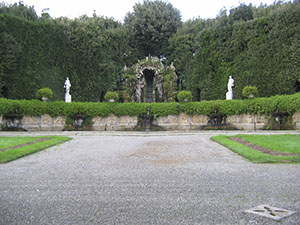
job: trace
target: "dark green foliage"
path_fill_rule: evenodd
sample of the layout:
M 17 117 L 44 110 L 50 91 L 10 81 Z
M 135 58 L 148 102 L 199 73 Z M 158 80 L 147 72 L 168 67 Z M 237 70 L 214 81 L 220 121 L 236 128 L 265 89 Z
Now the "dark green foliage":
M 300 91 L 300 4 L 299 0 L 292 2 L 276 1 L 272 6 L 262 5 L 258 7 L 242 4 L 238 7 L 231 10 L 228 16 L 224 9 L 215 19 L 198 19 L 190 20 L 182 24 L 179 11 L 170 4 L 160 0 L 152 1 L 146 1 L 136 4 L 132 13 L 128 13 L 123 24 L 110 19 L 97 16 L 90 17 L 84 16 L 74 19 L 63 18 L 53 19 L 46 12 L 39 18 L 36 14 L 33 6 L 25 6 L 22 2 L 11 5 L 0 3 L 0 97 L 15 99 L 34 99 L 37 90 L 43 87 L 52 88 L 54 100 L 63 100 L 65 91 L 63 85 L 65 79 L 69 76 L 72 86 L 70 92 L 74 101 L 103 101 L 106 92 L 115 90 L 124 91 L 120 88 L 122 69 L 124 65 L 129 66 L 148 55 L 166 57 L 165 64 L 170 65 L 173 61 L 179 81 L 177 89 L 191 91 L 194 101 L 225 99 L 227 88 L 228 75 L 233 75 L 235 81 L 234 98 L 239 99 L 243 98 L 242 91 L 245 86 L 257 86 L 259 97 L 267 97 L 277 95 L 293 94 Z M 174 100 L 175 89 L 168 91 L 169 100 Z M 128 93 L 120 93 L 121 101 L 126 101 Z M 135 77 L 128 77 L 131 81 Z
M 192 89 L 190 88 L 191 84 L 190 80 L 192 73 L 192 67 L 193 57 L 198 47 L 198 43 L 195 41 L 197 36 L 204 26 L 204 22 L 196 20 L 191 21 L 191 20 L 184 23 L 181 29 L 178 29 L 177 33 L 174 34 L 169 40 L 169 44 L 167 54 L 167 59 L 169 63 L 173 62 L 176 69 L 176 73 L 178 74 L 179 81 L 179 89 L 181 90 L 187 88 Z
M 112 20 L 94 16 L 90 18 L 85 16 L 72 20 L 62 20 L 61 23 L 63 23 L 65 28 L 65 33 L 69 39 L 68 42 L 73 51 L 70 59 L 72 67 L 72 72 L 69 76 L 72 85 L 71 94 L 76 101 L 96 101 L 103 100 L 104 94 L 109 90 L 115 89 L 117 80 L 125 61 L 124 54 L 126 51 L 127 41 L 125 31 L 120 24 Z
M 149 1 L 151 0 L 144 0 L 143 3 L 136 3 L 134 7 L 133 13 L 129 13 L 126 15 L 124 23 L 129 35 L 131 39 L 131 46 L 137 48 L 137 55 L 141 58 L 149 55 L 155 56 L 159 56 L 164 55 L 164 52 L 168 44 L 168 40 L 172 34 L 176 33 L 177 29 L 181 26 L 181 17 L 180 12 L 176 9 L 169 3 L 159 0 Z
M 71 90 L 72 99 L 76 101 L 96 101 L 103 100 L 104 95 L 108 90 L 115 89 L 117 81 L 123 65 L 126 60 L 124 54 L 127 47 L 127 39 L 125 31 L 120 23 L 113 20 L 95 16 L 90 18 L 88 17 L 82 17 L 74 20 L 70 20 L 66 18 L 52 19 L 40 18 L 36 20 L 29 20 L 23 17 L 17 17 L 13 16 L 9 13 L 4 12 L 0 17 L 0 96 L 15 99 L 30 99 L 34 98 L 37 90 L 43 87 L 47 86 L 53 90 L 55 100 L 64 99 L 64 87 L 63 89 L 64 80 L 69 77 L 72 85 Z
M 33 21 L 37 20 L 38 18 L 33 6 L 30 6 L 24 5 L 22 1 L 19 1 L 19 3 L 9 4 L 3 3 L 5 2 L 0 3 L 0 14 L 7 14 Z
M 8 92 L 7 85 L 11 85 L 15 80 L 15 75 L 14 75 L 18 70 L 18 61 L 19 61 L 22 54 L 22 47 L 13 36 L 8 33 L 4 31 L 0 34 L 0 89 L 0 96 L 4 97 L 8 97 Z M 1 14 L 0 17 L 1 19 Z
M 52 99 L 53 97 L 53 93 L 51 89 L 49 88 L 42 88 L 38 90 L 36 95 L 37 99 L 42 100 L 43 97 L 45 97 L 49 99 Z
M 130 101 L 130 92 L 126 90 L 121 90 L 123 91 L 118 91 L 118 95 L 120 96 L 120 102 L 124 102 L 125 103 Z
M 116 102 L 119 100 L 119 94 L 116 92 L 107 92 L 104 97 L 105 101 L 108 101 L 112 100 Z
M 155 116 L 163 116 L 174 115 L 178 115 L 180 112 L 180 108 L 178 103 L 172 102 L 174 103 L 152 103 L 149 105 L 151 109 L 151 114 L 153 114 Z
M 250 5 L 248 6 L 244 4 L 242 4 L 238 7 L 230 10 L 230 16 L 234 21 L 238 21 L 240 20 L 245 21 L 252 20 L 253 18 L 253 13 L 252 6 Z
M 185 102 L 190 102 L 192 99 L 192 93 L 189 91 L 180 91 L 177 95 L 177 97 L 178 101 L 182 103 Z
M 194 100 L 206 100 L 225 99 L 227 81 L 229 75 L 233 75 L 235 80 L 234 96 L 238 99 L 242 98 L 242 89 L 246 86 L 256 86 L 258 90 L 258 95 L 262 97 L 267 97 L 276 95 L 291 94 L 300 91 L 300 84 L 299 80 L 300 74 L 300 31 L 300 6 L 299 2 L 294 2 L 282 3 L 281 1 L 269 6 L 261 6 L 256 8 L 251 5 L 247 6 L 243 4 L 239 7 L 231 10 L 229 16 L 222 12 L 216 19 L 210 20 L 205 20 L 197 19 L 184 23 L 183 27 L 170 39 L 170 51 L 168 57 L 170 61 L 174 60 L 174 64 L 178 71 L 181 83 L 185 89 L 192 91 Z
M 169 68 L 168 68 L 165 73 L 163 79 L 164 79 L 163 88 L 165 94 L 168 102 L 175 102 L 178 87 L 177 86 L 177 77 L 176 72 L 175 72 Z
M 247 86 L 243 88 L 242 94 L 244 98 L 253 98 L 257 96 L 258 95 L 258 91 L 256 87 L 254 86 Z
M 246 113 L 253 114 L 265 114 L 269 115 L 271 112 L 275 112 L 277 109 L 281 111 L 290 113 L 291 114 L 295 112 L 300 110 L 300 94 L 293 94 L 295 95 L 280 96 L 276 96 L 268 98 L 258 98 L 250 100 L 227 100 L 205 101 L 188 103 L 180 105 L 181 110 L 191 115 L 196 114 L 204 114 L 208 115 L 212 113 L 217 109 L 221 113 L 228 115 L 237 115 Z
M 55 99 L 63 98 L 63 89 L 64 75 L 62 75 L 63 65 L 63 58 L 67 57 L 67 46 L 64 46 L 63 41 L 63 33 L 58 26 L 53 23 L 48 23 L 40 21 L 31 22 L 25 19 L 9 16 L 4 14 L 0 14 L 0 27 L 1 31 L 6 32 L 6 41 L 4 45 L 10 41 L 12 47 L 8 47 L 4 48 L 6 52 L 1 58 L 0 67 L 4 68 L 4 75 L 2 88 L 1 92 L 3 96 L 9 98 L 30 99 L 35 98 L 36 91 L 41 88 L 47 86 L 53 90 Z M 12 62 L 8 68 L 7 64 L 8 61 Z M 7 38 L 12 37 L 11 40 Z M 1 50 L 3 49 L 1 45 Z
M 208 115 L 212 113 L 217 109 L 219 113 L 228 115 L 253 114 L 264 114 L 268 115 L 272 112 L 280 111 L 289 113 L 290 115 L 300 111 L 300 94 L 281 96 L 276 96 L 268 98 L 260 98 L 241 100 L 224 100 L 208 101 L 179 103 L 137 103 L 133 102 L 129 103 L 112 103 L 78 102 L 66 103 L 61 101 L 53 102 L 43 102 L 36 100 L 11 100 L 0 98 L 0 115 L 10 114 L 13 113 L 35 116 L 46 114 L 53 116 L 67 116 L 81 114 L 90 117 L 96 116 L 105 117 L 111 114 L 118 116 L 138 116 L 147 114 L 147 108 L 150 107 L 151 114 L 157 116 L 178 115 L 181 111 L 191 115 Z

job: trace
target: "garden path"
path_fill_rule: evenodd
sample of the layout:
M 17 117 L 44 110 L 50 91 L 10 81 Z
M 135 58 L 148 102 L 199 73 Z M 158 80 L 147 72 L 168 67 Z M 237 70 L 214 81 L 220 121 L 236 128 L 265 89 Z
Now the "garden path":
M 209 224 L 279 224 L 271 219 L 245 213 L 243 211 L 264 204 L 299 212 L 283 220 L 283 224 L 296 224 L 300 219 L 300 165 L 286 164 L 252 164 L 219 144 L 210 141 L 210 136 L 224 132 L 189 132 L 185 133 L 169 132 L 165 133 L 107 132 L 62 132 L 50 134 L 67 135 L 73 137 L 71 141 L 9 163 L 0 165 L 0 224 Z M 26 135 L 41 135 L 50 133 L 20 133 Z M 1 133 L 1 135 L 16 135 L 16 133 Z M 235 132 L 225 132 L 231 134 Z

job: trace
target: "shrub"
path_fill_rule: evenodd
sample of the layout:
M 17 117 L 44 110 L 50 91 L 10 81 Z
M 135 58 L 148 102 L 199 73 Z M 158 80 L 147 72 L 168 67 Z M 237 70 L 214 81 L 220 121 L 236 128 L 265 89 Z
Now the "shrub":
M 242 94 L 244 98 L 248 98 L 250 99 L 256 97 L 257 97 L 258 93 L 258 91 L 256 87 L 254 86 L 247 86 L 243 88 L 242 93 Z
M 48 102 L 43 102 L 36 100 L 15 100 L 0 98 L 0 115 L 4 115 L 13 113 L 35 116 L 46 114 L 53 116 L 67 116 L 79 113 L 91 117 L 99 116 L 104 117 L 108 116 L 111 114 L 118 116 L 135 116 L 146 115 L 148 107 L 151 107 L 151 112 L 155 117 L 171 115 L 177 115 L 181 112 L 184 112 L 190 115 L 210 115 L 216 108 L 221 113 L 228 115 L 238 115 L 246 113 L 253 114 L 264 114 L 268 115 L 277 110 L 291 114 L 295 112 L 300 112 L 300 93 L 292 95 L 287 95 L 275 96 L 268 98 L 256 98 L 252 100 L 248 99 L 242 100 L 233 100 L 229 101 L 223 100 L 181 103 L 137 103 L 133 102 L 129 103 L 117 103 L 115 104 L 95 102 L 78 102 L 66 103 L 62 101 Z
M 177 95 L 177 97 L 179 101 L 179 102 L 183 103 L 181 102 L 190 102 L 192 99 L 192 93 L 189 91 L 180 91 Z
M 178 103 L 173 102 L 171 103 L 151 103 L 150 108 L 151 106 L 151 115 L 152 113 L 155 117 L 160 116 L 177 115 L 180 113 L 180 108 Z
M 111 101 L 112 100 L 116 102 L 119 100 L 119 96 L 117 92 L 107 92 L 104 97 L 105 101 Z
M 37 99 L 41 100 L 45 100 L 42 98 L 47 98 L 46 101 L 49 99 L 49 100 L 53 98 L 53 93 L 51 89 L 49 88 L 42 88 L 38 90 L 36 95 Z
M 119 91 L 118 93 L 120 97 L 121 102 L 129 102 L 130 100 L 130 95 L 128 91 Z

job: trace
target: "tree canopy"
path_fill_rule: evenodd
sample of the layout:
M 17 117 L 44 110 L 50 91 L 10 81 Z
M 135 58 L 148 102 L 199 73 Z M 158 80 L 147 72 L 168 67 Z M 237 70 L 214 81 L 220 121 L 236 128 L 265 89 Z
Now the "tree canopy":
M 15 3 L 11 5 L 7 4 L 3 2 L 1 3 L 0 1 L 0 14 L 7 14 L 19 17 L 24 18 L 28 20 L 34 21 L 38 19 L 38 17 L 35 10 L 33 6 L 29 6 L 22 4 L 24 3 L 20 1 L 19 3 Z
M 168 39 L 175 33 L 182 23 L 181 18 L 180 11 L 175 8 L 169 3 L 159 0 L 152 1 L 146 0 L 142 3 L 136 3 L 133 9 L 134 9 L 132 13 L 129 12 L 126 16 L 124 22 L 125 27 L 130 37 L 130 43 L 132 47 L 137 49 L 138 55 L 140 57 L 144 57 L 150 55 L 155 56 L 159 56 L 164 55 L 166 48 L 168 44 Z

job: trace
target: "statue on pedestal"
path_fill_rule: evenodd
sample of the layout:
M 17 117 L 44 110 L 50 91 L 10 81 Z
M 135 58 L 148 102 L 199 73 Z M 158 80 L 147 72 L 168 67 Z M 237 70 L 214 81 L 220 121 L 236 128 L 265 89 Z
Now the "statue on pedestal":
M 227 84 L 228 88 L 228 92 L 226 94 L 226 100 L 232 100 L 233 98 L 233 92 L 234 84 L 234 80 L 232 76 L 229 76 L 228 85 Z
M 71 85 L 70 82 L 69 78 L 67 77 L 64 84 L 64 88 L 66 89 L 65 98 L 65 102 L 71 102 L 71 96 L 69 92 L 70 90 Z

